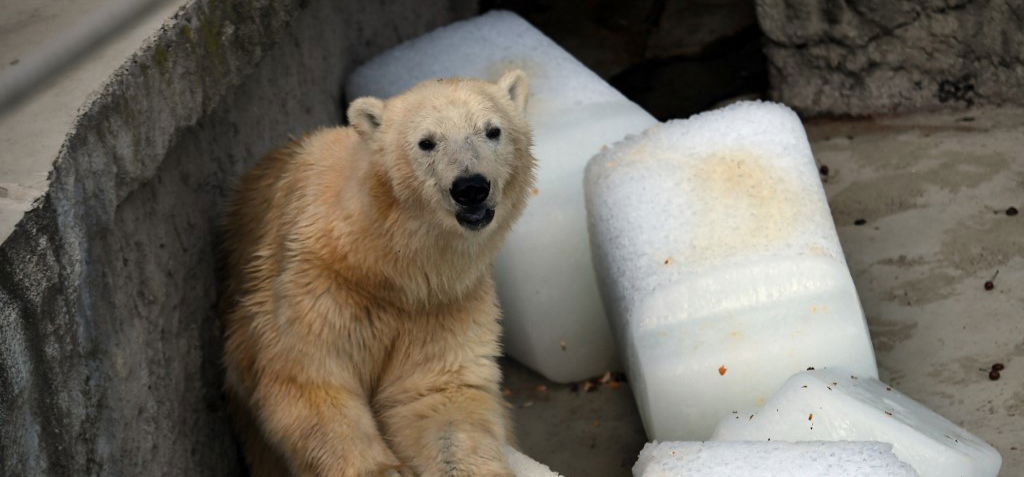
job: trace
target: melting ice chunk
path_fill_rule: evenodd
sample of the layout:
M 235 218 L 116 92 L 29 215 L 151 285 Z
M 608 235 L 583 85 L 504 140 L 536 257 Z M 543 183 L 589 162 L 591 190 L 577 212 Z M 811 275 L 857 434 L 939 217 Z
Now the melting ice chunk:
M 866 323 L 840 245 L 804 129 L 797 115 L 785 106 L 764 102 L 740 102 L 721 109 L 662 124 L 621 142 L 591 159 L 586 172 L 586 194 L 592 250 L 605 304 L 618 339 L 648 436 L 662 440 L 700 440 L 709 438 L 718 419 L 732 411 L 760 406 L 790 375 L 811 366 L 843 366 L 867 377 L 878 374 Z
M 739 441 L 757 440 L 788 441 L 830 440 L 867 440 L 891 443 L 896 456 L 914 467 L 922 477 L 996 477 L 1001 466 L 1001 455 L 990 445 L 936 413 L 876 379 L 851 373 L 837 368 L 800 372 L 788 380 L 776 394 L 754 416 L 724 417 L 714 433 L 714 440 Z
M 497 11 L 444 27 L 391 49 L 362 66 L 348 79 L 347 98 L 366 96 L 389 97 L 427 79 L 458 76 L 495 80 L 505 71 L 516 67 L 528 73 L 530 89 L 527 115 L 534 133 L 534 155 L 538 159 L 537 186 L 524 214 L 511 233 L 496 261 L 496 279 L 503 312 L 505 347 L 508 354 L 552 380 L 562 382 L 582 380 L 619 367 L 611 332 L 599 297 L 588 244 L 582 185 L 585 162 L 604 146 L 657 123 L 655 119 L 601 79 L 546 36 L 515 14 Z
M 773 442 L 668 442 L 646 444 L 633 468 L 633 477 L 741 477 L 911 477 L 917 475 L 912 468 L 894 455 L 889 445 L 877 442 L 813 442 L 789 443 Z

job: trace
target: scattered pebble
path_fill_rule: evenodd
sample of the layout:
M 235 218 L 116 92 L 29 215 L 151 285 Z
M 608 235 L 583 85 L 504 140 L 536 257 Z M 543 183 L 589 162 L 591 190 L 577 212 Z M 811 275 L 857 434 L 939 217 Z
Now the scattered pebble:
M 548 390 L 547 386 L 543 384 L 539 384 L 535 387 L 535 391 L 539 392 L 540 393 L 546 393 Z
M 570 383 L 569 387 L 572 392 L 577 392 L 581 390 L 584 392 L 591 392 L 597 389 L 601 386 L 605 386 L 611 389 L 619 389 L 622 384 L 626 382 L 626 377 L 624 373 L 608 371 L 601 376 L 576 383 Z
M 819 174 L 827 176 L 829 173 L 829 167 L 826 165 L 821 165 L 819 169 Z
M 990 380 L 995 381 L 1000 379 L 1000 372 L 994 369 L 990 371 L 988 376 Z
M 991 370 L 997 371 L 1001 371 L 1005 369 L 1005 365 L 1001 363 L 995 363 L 991 366 Z
M 1005 212 L 1007 216 L 1014 216 L 1018 215 L 1018 211 L 1019 213 L 1018 208 L 1010 206 Z
M 994 280 L 998 277 L 999 273 L 999 270 L 996 270 L 995 274 L 989 279 L 991 280 L 986 281 L 984 285 L 984 289 L 988 291 L 994 289 Z
M 859 226 L 865 225 L 866 223 L 866 219 L 860 218 L 862 219 L 857 219 L 854 221 L 854 225 Z

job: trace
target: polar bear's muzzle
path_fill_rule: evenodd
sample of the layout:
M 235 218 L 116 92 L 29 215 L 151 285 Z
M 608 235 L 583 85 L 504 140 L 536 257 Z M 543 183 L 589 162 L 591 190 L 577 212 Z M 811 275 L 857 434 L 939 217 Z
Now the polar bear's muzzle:
M 459 224 L 468 229 L 473 230 L 478 230 L 487 226 L 492 220 L 494 216 L 494 210 L 485 206 L 471 208 L 463 207 L 458 210 L 455 215 Z
M 490 182 L 483 176 L 478 174 L 457 177 L 450 188 L 450 194 L 452 198 L 459 206 L 455 216 L 460 225 L 471 230 L 479 230 L 488 225 L 494 217 L 494 209 L 486 205 L 491 189 Z

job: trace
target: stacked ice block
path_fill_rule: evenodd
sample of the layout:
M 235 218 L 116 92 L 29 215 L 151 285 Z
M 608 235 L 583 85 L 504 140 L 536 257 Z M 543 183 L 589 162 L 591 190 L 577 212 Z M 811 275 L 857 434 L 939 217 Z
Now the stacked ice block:
M 562 477 L 554 472 L 548 467 L 534 460 L 511 447 L 506 447 L 506 454 L 510 467 L 516 477 Z
M 714 440 L 749 441 L 871 440 L 891 443 L 896 456 L 914 467 L 922 477 L 996 477 L 1001 465 L 1001 455 L 987 443 L 889 386 L 868 376 L 859 376 L 848 371 L 832 368 L 799 373 L 791 378 L 759 411 L 722 418 L 714 434 Z
M 902 462 L 893 454 L 890 445 L 876 442 L 817 442 L 787 443 L 767 442 L 670 442 L 649 444 L 645 446 L 633 468 L 634 477 L 857 477 L 912 477 L 917 475 L 910 466 Z
M 531 92 L 527 115 L 534 133 L 534 153 L 539 162 L 538 181 L 532 200 L 497 259 L 496 276 L 504 317 L 506 349 L 510 355 L 554 381 L 565 382 L 587 378 L 617 367 L 614 343 L 598 294 L 588 245 L 581 176 L 587 160 L 603 146 L 655 124 L 656 120 L 602 80 L 547 37 L 519 17 L 509 12 L 492 12 L 474 19 L 453 24 L 388 50 L 357 70 L 347 82 L 348 99 L 364 96 L 390 97 L 426 79 L 457 76 L 495 80 L 505 71 L 516 67 L 528 73 Z
M 782 105 L 763 102 L 742 102 L 684 120 L 672 121 L 625 140 L 595 157 L 587 167 L 585 184 L 593 254 L 606 306 L 616 332 L 642 418 L 649 437 L 662 440 L 700 440 L 709 438 L 719 418 L 731 412 L 761 405 L 794 373 L 813 366 L 843 366 L 865 377 L 878 375 L 872 347 L 858 298 L 841 249 L 805 132 L 797 115 Z

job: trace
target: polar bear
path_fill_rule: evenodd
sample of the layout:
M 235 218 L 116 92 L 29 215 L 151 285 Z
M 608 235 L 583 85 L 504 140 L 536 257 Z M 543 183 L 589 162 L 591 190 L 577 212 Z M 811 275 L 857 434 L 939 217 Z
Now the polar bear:
M 506 406 L 499 393 L 499 312 L 491 270 L 495 253 L 525 205 L 534 181 L 535 160 L 531 154 L 531 135 L 525 116 L 528 82 L 524 73 L 515 69 L 493 83 L 466 78 L 426 81 L 388 100 L 367 97 L 354 100 L 347 111 L 351 126 L 319 130 L 270 154 L 243 177 L 225 218 L 226 291 L 224 299 L 226 388 L 253 475 L 339 476 L 512 476 L 502 448 L 510 439 Z

